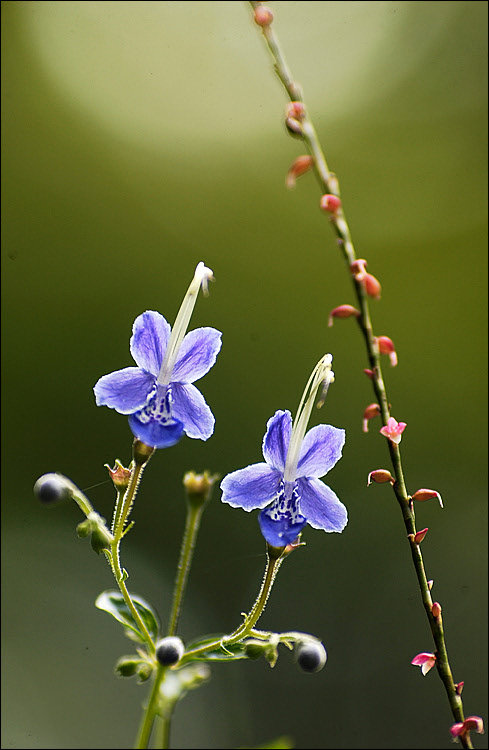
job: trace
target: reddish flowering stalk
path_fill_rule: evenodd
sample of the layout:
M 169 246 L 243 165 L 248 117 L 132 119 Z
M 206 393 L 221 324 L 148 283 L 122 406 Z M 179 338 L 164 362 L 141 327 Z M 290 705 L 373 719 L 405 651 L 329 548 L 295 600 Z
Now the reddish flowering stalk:
M 392 486 L 403 516 L 424 609 L 427 616 L 435 646 L 436 668 L 445 688 L 453 717 L 458 725 L 465 721 L 462 701 L 453 679 L 446 648 L 441 615 L 437 617 L 432 612 L 433 604 L 420 548 L 420 543 L 428 529 L 417 533 L 413 502 L 407 491 L 401 459 L 399 444 L 405 423 L 391 422 L 390 408 L 383 378 L 380 359 L 381 353 L 378 337 L 374 336 L 369 307 L 369 298 L 380 299 L 381 285 L 377 278 L 366 271 L 367 260 L 357 258 L 349 228 L 340 199 L 340 191 L 337 177 L 329 168 L 314 127 L 304 103 L 301 88 L 293 78 L 286 62 L 273 27 L 272 18 L 261 24 L 261 31 L 274 63 L 274 68 L 290 100 L 286 112 L 286 124 L 288 132 L 302 140 L 314 161 L 313 169 L 326 203 L 333 197 L 337 198 L 334 212 L 328 211 L 328 205 L 323 206 L 330 216 L 330 223 L 337 237 L 338 244 L 349 267 L 360 313 L 357 319 L 365 342 L 369 367 L 366 371 L 371 379 L 377 403 L 364 410 L 363 429 L 368 432 L 368 420 L 374 416 L 380 414 L 384 430 L 389 430 L 387 445 L 393 468 L 394 482 Z M 457 736 L 464 748 L 472 748 L 469 731 L 461 731 Z M 255 14 L 263 7 L 261 2 L 250 2 Z M 394 351 L 387 351 L 393 364 Z

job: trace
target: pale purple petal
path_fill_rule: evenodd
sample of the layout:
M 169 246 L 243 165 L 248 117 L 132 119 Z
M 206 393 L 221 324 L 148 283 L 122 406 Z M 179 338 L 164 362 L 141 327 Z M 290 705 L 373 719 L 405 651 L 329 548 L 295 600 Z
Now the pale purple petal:
M 302 515 L 306 517 L 308 522 L 313 528 L 320 529 L 329 532 L 341 532 L 347 524 L 347 512 L 346 508 L 331 489 L 321 481 L 315 478 L 302 478 L 297 480 L 300 499 L 299 504 Z
M 159 313 L 155 311 L 147 311 L 137 317 L 133 325 L 133 333 L 130 342 L 130 350 L 133 357 L 138 366 L 150 373 L 156 378 L 158 376 L 170 336 L 171 328 L 165 318 Z
M 323 477 L 337 462 L 341 458 L 343 446 L 345 442 L 345 430 L 328 425 L 321 424 L 311 428 L 305 436 L 301 449 L 297 472 L 297 478 L 302 477 Z
M 188 383 L 192 383 L 205 375 L 214 364 L 218 353 L 221 347 L 221 332 L 211 327 L 204 327 L 193 330 L 187 333 L 182 342 L 174 368 L 171 377 L 172 381 Z
M 272 502 L 278 491 L 281 479 L 281 473 L 271 468 L 265 463 L 257 463 L 231 473 L 224 477 L 220 486 L 223 493 L 221 500 L 234 507 L 239 507 L 247 511 L 265 507 Z
M 191 384 L 175 383 L 171 383 L 172 405 L 171 410 L 174 417 L 183 423 L 185 433 L 191 438 L 197 438 L 205 441 L 213 434 L 215 421 L 214 417 L 210 409 L 201 393 L 196 387 Z
M 144 406 L 147 397 L 154 384 L 155 379 L 151 374 L 136 367 L 128 367 L 103 376 L 98 380 L 94 387 L 97 406 L 105 405 L 122 414 L 130 414 L 140 409 Z
M 285 466 L 286 459 L 292 428 L 292 420 L 290 411 L 286 410 L 284 411 L 278 410 L 273 417 L 268 420 L 267 425 L 267 429 L 263 441 L 262 449 L 264 458 L 269 465 L 283 474 Z

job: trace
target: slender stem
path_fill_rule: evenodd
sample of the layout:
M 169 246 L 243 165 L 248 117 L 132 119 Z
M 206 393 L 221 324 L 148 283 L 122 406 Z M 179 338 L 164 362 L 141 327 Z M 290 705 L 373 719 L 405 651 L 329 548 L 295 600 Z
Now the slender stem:
M 143 718 L 135 746 L 136 750 L 140 750 L 148 747 L 149 742 L 154 721 L 160 701 L 160 687 L 164 679 L 167 668 L 158 665 L 156 674 L 149 699 Z M 167 747 L 167 745 L 162 745 L 162 747 Z M 166 740 L 169 738 L 167 733 Z
M 191 564 L 202 515 L 205 505 L 189 502 L 187 505 L 187 511 L 185 528 L 175 584 L 172 607 L 167 631 L 167 635 L 170 636 L 175 634 L 182 605 Z
M 431 610 L 433 604 L 427 581 L 420 545 L 414 542 L 414 536 L 416 532 L 414 511 L 407 492 L 401 460 L 399 446 L 387 440 L 391 460 L 394 470 L 395 478 L 394 491 L 400 506 L 411 547 L 412 556 L 423 603 L 428 619 L 436 648 L 438 673 L 445 687 L 453 716 L 458 723 L 464 720 L 463 703 L 456 690 L 449 663 L 441 617 L 434 617 Z M 368 359 L 373 373 L 372 383 L 380 407 L 382 422 L 386 425 L 390 415 L 387 395 L 383 379 L 379 353 L 372 327 L 367 296 L 363 283 L 350 273 L 361 312 L 357 319 L 365 341 Z M 302 137 L 314 161 L 315 174 L 323 191 L 339 195 L 339 186 L 336 176 L 330 172 L 314 127 L 306 111 L 301 121 Z M 301 89 L 292 77 L 271 24 L 262 28 L 263 35 L 270 53 L 274 61 L 274 67 L 291 101 L 303 101 Z M 349 268 L 356 256 L 348 224 L 341 206 L 331 223 L 338 238 L 338 242 Z M 459 738 L 463 747 L 472 748 L 469 733 Z M 261 2 L 249 2 L 253 8 L 260 6 Z
M 239 642 L 252 633 L 254 627 L 264 610 L 271 592 L 272 587 L 281 564 L 286 556 L 281 548 L 278 556 L 270 552 L 276 548 L 267 547 L 267 561 L 264 575 L 258 596 L 249 614 L 245 616 L 243 623 L 232 633 L 198 648 L 192 650 L 186 651 L 179 664 L 183 664 L 204 653 L 214 651 L 220 648 L 225 648 Z

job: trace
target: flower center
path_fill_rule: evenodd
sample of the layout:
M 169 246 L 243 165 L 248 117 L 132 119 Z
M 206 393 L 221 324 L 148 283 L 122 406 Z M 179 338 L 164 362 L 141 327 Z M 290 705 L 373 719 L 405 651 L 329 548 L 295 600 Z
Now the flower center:
M 163 425 L 169 425 L 176 421 L 172 415 L 171 408 L 172 399 L 171 390 L 171 386 L 162 386 L 155 383 L 146 400 L 146 404 L 141 411 L 137 413 L 137 417 L 142 424 L 146 424 L 151 421 L 154 420 Z
M 265 538 L 272 546 L 280 547 L 293 543 L 306 524 L 307 520 L 300 512 L 299 507 L 300 498 L 296 482 L 289 482 L 281 480 L 279 490 L 271 505 L 261 512 L 259 518 L 260 527 Z

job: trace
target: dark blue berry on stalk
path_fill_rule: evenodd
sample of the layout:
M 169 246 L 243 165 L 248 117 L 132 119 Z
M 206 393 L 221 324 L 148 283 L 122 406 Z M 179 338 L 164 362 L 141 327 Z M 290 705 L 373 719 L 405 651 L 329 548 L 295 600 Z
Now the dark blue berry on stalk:
M 167 667 L 174 665 L 180 660 L 184 652 L 184 645 L 180 638 L 173 636 L 169 636 L 160 640 L 156 645 L 156 657 L 160 665 Z
M 303 643 L 298 647 L 297 654 L 297 662 L 301 669 L 306 672 L 313 673 L 320 671 L 325 665 L 327 658 L 327 653 L 322 643 L 310 641 L 311 642 Z
M 55 473 L 48 473 L 40 477 L 36 482 L 33 489 L 36 497 L 44 504 L 49 504 L 61 502 L 70 499 L 72 496 L 69 486 L 61 476 Z

